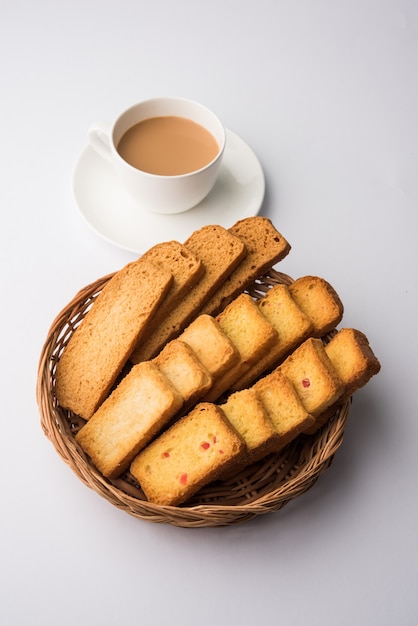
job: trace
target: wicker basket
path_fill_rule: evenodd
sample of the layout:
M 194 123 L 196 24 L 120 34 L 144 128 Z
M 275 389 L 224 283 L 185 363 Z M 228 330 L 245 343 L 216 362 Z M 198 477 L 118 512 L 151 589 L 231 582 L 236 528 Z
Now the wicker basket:
M 176 507 L 156 505 L 148 502 L 139 486 L 128 473 L 116 480 L 109 480 L 103 477 L 90 462 L 77 443 L 74 436 L 84 423 L 82 419 L 59 406 L 55 396 L 55 373 L 57 361 L 75 329 L 80 322 L 107 281 L 111 278 L 112 273 L 85 287 L 75 297 L 54 320 L 43 348 L 39 364 L 37 387 L 37 397 L 43 431 L 53 444 L 59 454 L 84 483 L 117 507 L 138 518 L 157 523 L 166 523 L 183 527 L 198 527 L 221 526 L 239 523 L 269 512 L 278 510 L 296 497 L 307 491 L 330 465 L 337 450 L 341 444 L 351 402 L 347 401 L 315 436 L 299 436 L 282 451 L 248 467 L 232 479 L 214 483 L 204 488 L 183 506 Z M 288 276 L 271 269 L 268 274 L 256 283 L 248 291 L 254 298 L 258 298 L 276 283 L 290 284 L 293 280 Z

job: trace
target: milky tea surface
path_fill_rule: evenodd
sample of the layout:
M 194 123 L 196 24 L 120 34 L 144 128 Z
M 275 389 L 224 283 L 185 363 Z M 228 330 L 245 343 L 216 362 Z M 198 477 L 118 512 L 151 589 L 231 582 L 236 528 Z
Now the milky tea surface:
M 160 116 L 146 119 L 136 124 L 126 131 L 116 148 L 123 159 L 136 168 L 149 173 L 169 176 L 185 174 L 198 170 L 210 163 L 219 152 L 219 146 L 213 135 L 203 127 L 191 120 L 176 116 Z

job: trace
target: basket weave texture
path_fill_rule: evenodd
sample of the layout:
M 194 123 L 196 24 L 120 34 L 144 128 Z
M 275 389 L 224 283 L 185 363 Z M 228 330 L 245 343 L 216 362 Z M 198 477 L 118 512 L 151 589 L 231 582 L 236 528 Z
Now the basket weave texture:
M 37 385 L 37 398 L 43 431 L 61 457 L 84 483 L 115 506 L 138 518 L 157 523 L 167 523 L 182 527 L 209 527 L 236 524 L 279 509 L 311 488 L 318 478 L 331 464 L 335 454 L 342 442 L 351 402 L 346 402 L 325 425 L 313 436 L 300 436 L 280 452 L 246 468 L 233 478 L 208 485 L 184 505 L 176 507 L 156 505 L 147 501 L 140 487 L 128 472 L 116 480 L 105 479 L 91 463 L 75 439 L 75 435 L 85 422 L 81 418 L 60 406 L 55 395 L 55 373 L 58 360 L 75 329 L 82 320 L 98 295 L 113 274 L 110 274 L 85 287 L 70 301 L 53 322 L 43 347 L 39 362 Z M 272 269 L 248 291 L 256 300 L 275 284 L 282 283 L 288 285 L 293 282 L 289 276 Z

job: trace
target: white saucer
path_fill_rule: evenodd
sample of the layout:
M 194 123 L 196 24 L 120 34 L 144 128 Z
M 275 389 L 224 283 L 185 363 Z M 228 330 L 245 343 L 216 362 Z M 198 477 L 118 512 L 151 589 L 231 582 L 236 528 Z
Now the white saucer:
M 227 129 L 227 139 L 225 151 L 218 179 L 210 194 L 196 207 L 184 213 L 172 215 L 159 215 L 146 212 L 137 207 L 129 195 L 120 184 L 111 164 L 103 159 L 89 146 L 84 149 L 76 164 L 73 177 L 73 192 L 77 206 L 82 216 L 96 233 L 109 242 L 124 249 L 140 254 L 159 242 L 173 240 L 184 242 L 192 232 L 207 224 L 218 224 L 228 228 L 241 219 L 255 215 L 259 212 L 264 197 L 265 185 L 264 175 L 259 161 L 248 145 L 238 136 Z

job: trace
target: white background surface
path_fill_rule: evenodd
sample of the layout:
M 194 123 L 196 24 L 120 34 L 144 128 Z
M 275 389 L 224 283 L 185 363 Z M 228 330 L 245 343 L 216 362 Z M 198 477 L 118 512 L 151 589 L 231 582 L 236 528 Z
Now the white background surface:
M 188 626 L 244 624 L 413 626 L 418 621 L 417 384 L 418 82 L 418 4 L 413 0 L 211 0 L 95 1 L 71 2 L 3 0 L 0 9 L 0 141 L 2 390 L 1 475 L 0 622 L 6 626 L 52 625 L 177 624 Z M 214 109 L 226 124 L 252 146 L 265 170 L 267 189 L 263 210 L 293 246 L 281 269 L 291 275 L 320 274 L 334 285 L 345 304 L 344 325 L 364 330 L 382 364 L 382 372 L 356 395 L 344 442 L 332 466 L 309 492 L 278 512 L 235 527 L 189 530 L 143 522 L 117 510 L 83 485 L 61 460 L 41 431 L 35 393 L 38 358 L 52 320 L 81 287 L 135 258 L 105 242 L 89 229 L 77 214 L 71 191 L 72 170 L 93 120 L 112 119 L 121 109 L 140 99 L 164 94 L 191 97 Z

